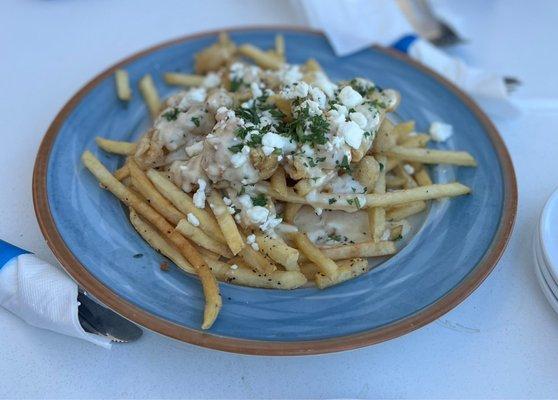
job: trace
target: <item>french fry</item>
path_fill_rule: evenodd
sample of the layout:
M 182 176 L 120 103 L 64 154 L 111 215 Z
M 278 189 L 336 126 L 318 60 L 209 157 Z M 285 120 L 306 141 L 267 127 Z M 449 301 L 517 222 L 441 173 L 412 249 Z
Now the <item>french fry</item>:
M 115 73 L 115 81 L 117 96 L 120 100 L 127 101 L 131 100 L 131 90 L 129 80 L 129 76 L 127 71 L 122 69 L 118 69 Z
M 122 181 L 130 176 L 130 172 L 127 164 L 124 164 L 121 168 L 117 169 L 114 173 L 114 177 L 120 181 Z
M 164 216 L 166 220 L 175 225 L 182 219 L 186 218 L 186 216 L 174 207 L 171 202 L 167 200 L 164 196 L 160 194 L 145 174 L 138 166 L 133 159 L 128 161 L 128 166 L 132 180 L 132 183 L 134 187 L 154 209 Z
M 238 254 L 245 246 L 244 241 L 232 216 L 228 211 L 221 195 L 217 190 L 213 190 L 208 197 L 209 204 L 215 217 L 228 246 L 234 255 Z
M 385 229 L 385 209 L 381 207 L 375 207 L 373 208 L 367 208 L 367 213 L 370 233 L 374 242 L 379 242 Z M 387 185 L 386 176 L 386 168 L 379 168 L 379 169 L 377 178 L 372 189 L 372 193 L 381 194 L 385 194 Z M 379 154 L 377 160 L 379 166 L 388 164 L 385 156 Z
M 139 84 L 139 88 L 142 95 L 152 118 L 155 119 L 159 113 L 161 109 L 161 101 L 153 80 L 151 75 L 147 74 L 140 80 Z
M 425 186 L 432 185 L 433 183 L 428 172 L 425 168 L 423 168 L 414 173 L 414 177 L 419 186 Z
M 382 194 L 367 194 L 363 195 L 339 194 L 316 194 L 310 199 L 298 195 L 290 194 L 287 196 L 281 196 L 272 190 L 262 186 L 257 186 L 259 190 L 278 200 L 301 204 L 308 204 L 318 208 L 333 210 L 341 210 L 349 212 L 354 212 L 362 208 L 379 207 L 386 207 L 421 200 L 429 200 L 447 197 L 454 197 L 470 193 L 470 188 L 458 182 L 443 184 L 437 184 L 409 189 L 393 191 Z M 360 199 L 357 205 L 355 201 L 355 197 Z
M 400 160 L 393 158 L 388 158 L 386 163 L 384 167 L 386 172 L 386 173 L 392 171 L 400 162 Z
M 383 151 L 387 156 L 403 160 L 419 162 L 427 164 L 450 164 L 462 166 L 476 166 L 477 164 L 475 160 L 468 152 L 460 151 L 447 151 L 417 148 L 408 148 L 399 146 L 395 146 Z
M 185 215 L 192 213 L 200 222 L 199 227 L 210 236 L 222 243 L 227 243 L 217 222 L 213 216 L 205 210 L 196 207 L 191 197 L 179 188 L 162 173 L 155 170 L 151 169 L 147 171 L 146 175 L 161 194 L 166 198 L 179 210 Z
M 405 139 L 410 136 L 408 135 L 415 130 L 415 121 L 411 120 L 409 121 L 403 122 L 398 124 L 394 126 L 393 130 L 393 134 L 396 138 L 396 141 L 398 144 L 405 140 Z
M 291 203 L 286 203 L 284 213 L 283 212 L 284 221 L 290 224 L 293 224 L 297 214 L 300 209 L 302 208 L 303 204 Z
M 188 86 L 186 87 L 197 86 L 201 86 L 204 80 L 204 76 L 180 73 L 170 72 L 164 73 L 164 79 L 167 84 L 171 85 Z
M 307 281 L 305 277 L 300 272 L 292 271 L 275 271 L 268 273 L 263 273 L 244 268 L 232 269 L 230 265 L 219 261 L 211 255 L 206 258 L 207 264 L 217 279 L 231 284 L 263 288 L 289 290 L 297 288 L 304 285 Z M 132 208 L 130 211 L 130 217 L 132 224 L 141 236 L 153 247 L 184 271 L 196 275 L 196 271 L 191 265 L 175 247 L 159 234 L 157 230 L 138 216 Z
M 225 282 L 233 284 L 253 287 L 273 289 L 290 290 L 303 286 L 308 281 L 300 271 L 273 271 L 268 273 L 255 271 L 251 269 L 241 268 L 233 269 L 225 263 L 215 260 L 208 260 L 209 265 L 212 270 L 219 279 Z
M 152 225 L 146 222 L 137 214 L 135 210 L 131 208 L 129 217 L 133 226 L 143 239 L 156 250 L 171 260 L 180 268 L 187 273 L 196 274 L 196 270 L 192 266 L 182 255 L 177 249 L 162 236 L 158 232 Z
M 86 167 L 98 180 L 102 184 L 121 201 L 129 207 L 135 209 L 138 214 L 142 216 L 158 230 L 163 234 L 166 239 L 173 243 L 184 257 L 195 269 L 201 281 L 205 297 L 205 301 L 204 316 L 202 325 L 202 329 L 209 329 L 216 319 L 222 304 L 217 283 L 208 266 L 203 258 L 192 244 L 175 230 L 167 221 L 150 206 L 115 178 L 91 152 L 85 151 L 82 156 L 82 162 Z
M 299 254 L 298 250 L 289 246 L 279 239 L 273 238 L 269 236 L 261 234 L 256 234 L 256 242 L 263 253 L 277 263 L 283 266 L 286 270 L 293 271 L 299 270 L 298 262 Z
M 359 182 L 368 189 L 367 192 L 372 192 L 375 184 L 379 177 L 380 173 L 380 165 L 378 161 L 372 156 L 364 156 L 361 160 L 355 169 L 353 176 Z
M 396 175 L 404 180 L 403 187 L 406 189 L 414 188 L 418 186 L 414 179 L 409 175 L 401 164 L 399 164 L 394 168 L 394 172 Z
M 431 139 L 431 136 L 426 134 L 418 134 L 415 136 L 407 136 L 405 139 L 400 142 L 399 146 L 412 148 L 425 147 Z
M 113 154 L 126 155 L 132 155 L 135 153 L 137 145 L 134 143 L 122 141 L 118 141 L 106 139 L 101 137 L 96 137 L 96 142 L 99 147 L 105 151 Z
M 277 57 L 265 52 L 258 48 L 250 44 L 245 44 L 238 47 L 238 52 L 242 55 L 247 57 L 251 59 L 259 66 L 266 69 L 279 69 L 283 65 L 283 61 L 278 57 Z
M 396 137 L 393 132 L 394 128 L 393 124 L 386 118 L 384 118 L 377 132 L 373 142 L 372 151 L 373 154 L 378 154 L 396 145 Z
M 283 167 L 279 166 L 271 177 L 270 179 L 270 183 L 273 190 L 282 195 L 286 195 L 287 193 L 287 187 L 286 180 L 285 171 Z
M 261 253 L 255 250 L 250 246 L 247 245 L 242 248 L 238 254 L 250 267 L 258 271 L 265 273 L 269 273 L 276 270 L 276 266 Z
M 199 246 L 211 251 L 212 252 L 228 258 L 232 257 L 234 255 L 232 253 L 226 245 L 217 241 L 213 239 L 207 235 L 199 228 L 193 225 L 185 219 L 181 219 L 177 224 L 176 229 L 183 235 L 191 240 Z
M 202 256 L 203 256 L 205 260 L 211 259 L 212 260 L 216 260 L 220 259 L 221 256 L 218 254 L 204 248 L 200 246 L 197 246 L 197 249 Z
M 283 35 L 279 34 L 278 33 L 275 37 L 275 53 L 284 60 L 285 54 L 285 41 Z
M 300 252 L 301 252 L 311 261 L 318 265 L 321 272 L 333 278 L 337 277 L 338 269 L 336 263 L 332 259 L 328 257 L 308 239 L 307 235 L 300 232 L 297 232 L 289 234 L 290 239 L 295 243 Z
M 354 258 L 356 259 L 346 260 L 339 262 L 339 272 L 336 277 L 333 278 L 320 273 L 316 274 L 315 278 L 315 282 L 319 289 L 323 289 L 346 281 L 354 278 L 370 270 L 371 268 L 367 260 L 362 258 Z
M 423 211 L 426 209 L 426 203 L 423 201 L 415 201 L 407 204 L 395 206 L 388 209 L 386 213 L 386 219 L 389 221 L 398 221 Z
M 388 175 L 390 176 L 386 176 L 386 188 L 392 189 L 395 188 L 401 188 L 406 182 L 407 181 L 403 178 L 398 176 Z
M 371 257 L 381 257 L 394 254 L 397 250 L 393 242 L 387 241 L 380 241 L 376 242 L 372 241 L 366 241 L 359 243 L 338 245 L 334 246 L 320 246 L 319 249 L 325 256 L 335 261 L 351 258 L 360 257 L 370 258 Z

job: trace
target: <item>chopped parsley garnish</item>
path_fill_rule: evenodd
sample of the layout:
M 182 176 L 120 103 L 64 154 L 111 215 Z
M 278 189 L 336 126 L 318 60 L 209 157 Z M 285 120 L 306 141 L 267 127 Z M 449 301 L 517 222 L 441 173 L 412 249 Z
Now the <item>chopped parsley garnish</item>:
M 344 155 L 342 160 L 340 164 L 339 165 L 339 170 L 344 172 L 346 173 L 350 173 L 351 171 L 349 162 L 348 157 L 347 155 Z
M 328 201 L 328 202 L 330 205 L 336 202 L 338 200 L 334 198 L 330 198 Z
M 253 133 L 252 133 L 249 140 L 245 143 L 250 147 L 257 147 L 260 145 L 261 145 L 263 134 L 264 133 L 257 133 L 259 134 Z
M 251 197 L 252 202 L 254 206 L 262 206 L 262 207 L 266 206 L 267 202 L 267 200 L 264 194 L 262 193 L 261 193 L 254 197 Z
M 343 238 L 339 235 L 333 234 L 329 234 L 328 237 L 329 240 L 340 242 L 342 239 Z
M 200 118 L 198 117 L 192 117 L 191 120 L 197 128 L 198 127 L 200 126 Z
M 273 154 L 280 155 L 282 154 L 282 149 L 278 148 L 276 148 L 273 150 Z
M 356 80 L 358 79 L 352 79 L 349 83 L 352 88 L 364 97 L 365 97 L 372 94 L 376 89 L 377 88 L 373 85 L 366 87 L 365 85 L 361 84 Z
M 365 137 L 369 137 L 371 136 L 371 132 L 365 131 L 363 135 Z
M 380 101 L 376 99 L 374 100 L 372 100 L 371 103 L 374 107 L 379 108 L 387 108 L 387 105 L 383 102 Z
M 240 127 L 235 130 L 235 135 L 241 139 L 244 140 L 247 135 L 250 129 L 244 127 Z
M 383 163 L 379 163 L 379 169 L 381 173 L 384 169 L 384 165 Z
M 235 110 L 234 110 L 236 115 L 241 118 L 257 126 L 260 122 L 260 118 L 257 112 L 256 104 L 255 100 L 250 108 L 246 108 L 240 107 Z
M 228 150 L 235 154 L 240 152 L 244 146 L 244 144 L 236 144 L 238 145 L 234 145 L 228 148 Z
M 358 197 L 355 197 L 354 200 L 356 206 L 359 210 L 361 207 L 361 205 L 359 200 Z
M 308 163 L 310 166 L 311 167 L 316 167 L 319 162 L 321 162 L 325 161 L 326 158 L 324 157 L 320 157 L 316 159 L 315 160 L 311 158 L 308 158 Z
M 166 112 L 161 116 L 166 119 L 168 121 L 173 121 L 177 119 L 179 113 L 179 109 L 177 108 L 173 108 L 173 109 Z
M 231 92 L 236 92 L 244 82 L 243 81 L 242 79 L 232 79 L 230 83 Z
M 318 115 L 310 116 L 308 106 L 299 111 L 296 117 L 290 122 L 281 124 L 277 127 L 278 133 L 289 137 L 302 144 L 307 143 L 311 145 L 322 145 L 327 143 L 326 135 L 329 131 L 329 124 L 323 115 Z

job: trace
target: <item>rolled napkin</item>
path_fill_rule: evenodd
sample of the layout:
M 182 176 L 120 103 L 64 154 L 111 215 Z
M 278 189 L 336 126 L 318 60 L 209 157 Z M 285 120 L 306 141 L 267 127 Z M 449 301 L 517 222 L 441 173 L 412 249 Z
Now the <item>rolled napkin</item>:
M 79 321 L 78 314 L 78 286 L 71 278 L 62 271 L 31 254 L 10 244 L 0 240 L 0 305 L 19 317 L 31 325 L 88 341 L 106 348 L 111 348 L 111 340 L 103 336 L 85 332 Z
M 375 44 L 390 46 L 407 54 L 412 58 L 437 72 L 473 97 L 487 113 L 494 117 L 511 117 L 519 114 L 518 109 L 509 101 L 508 94 L 503 77 L 497 74 L 481 70 L 467 65 L 462 61 L 450 56 L 427 41 L 418 36 L 395 1 L 375 0 L 292 0 L 293 4 L 300 10 L 311 27 L 324 31 L 336 54 L 340 56 L 346 56 Z

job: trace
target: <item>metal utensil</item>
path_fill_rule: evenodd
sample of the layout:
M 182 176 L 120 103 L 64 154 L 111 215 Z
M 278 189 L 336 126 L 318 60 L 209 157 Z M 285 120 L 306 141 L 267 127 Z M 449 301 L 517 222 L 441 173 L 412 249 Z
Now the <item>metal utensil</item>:
M 80 290 L 78 293 L 78 300 L 80 304 L 78 311 L 78 315 L 80 323 L 86 332 L 93 333 L 105 336 L 116 342 L 122 343 L 135 341 L 141 337 L 143 332 L 139 327 L 107 308 L 97 303 Z

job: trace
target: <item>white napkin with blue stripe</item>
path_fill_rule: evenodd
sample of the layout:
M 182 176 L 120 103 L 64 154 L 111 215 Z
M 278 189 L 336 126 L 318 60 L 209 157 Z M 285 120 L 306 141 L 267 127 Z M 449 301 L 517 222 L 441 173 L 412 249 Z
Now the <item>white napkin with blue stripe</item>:
M 366 48 L 373 44 L 379 44 L 387 47 L 391 46 L 407 54 L 412 58 L 437 72 L 466 92 L 489 114 L 494 117 L 515 117 L 519 112 L 510 101 L 503 77 L 497 74 L 469 66 L 462 61 L 450 56 L 427 41 L 422 39 L 416 35 L 413 28 L 395 1 L 387 0 L 292 0 L 293 4 L 304 16 L 311 27 L 324 31 L 337 56 L 346 56 Z
M 0 240 L 0 305 L 31 325 L 88 341 L 106 348 L 111 348 L 111 340 L 107 337 L 85 332 L 79 321 L 78 314 L 78 286 L 68 275 L 58 268 L 43 261 L 31 254 Z

